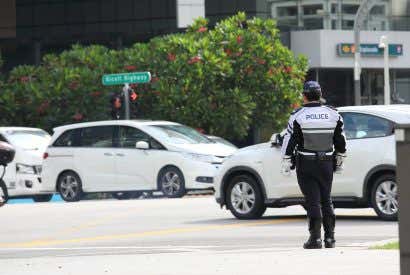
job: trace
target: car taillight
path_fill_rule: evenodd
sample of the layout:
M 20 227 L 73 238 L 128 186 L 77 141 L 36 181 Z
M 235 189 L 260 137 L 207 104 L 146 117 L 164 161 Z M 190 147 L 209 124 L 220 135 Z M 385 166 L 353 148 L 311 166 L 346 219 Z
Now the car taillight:
M 48 158 L 49 156 L 50 155 L 46 152 L 43 154 L 43 158 L 44 160 Z

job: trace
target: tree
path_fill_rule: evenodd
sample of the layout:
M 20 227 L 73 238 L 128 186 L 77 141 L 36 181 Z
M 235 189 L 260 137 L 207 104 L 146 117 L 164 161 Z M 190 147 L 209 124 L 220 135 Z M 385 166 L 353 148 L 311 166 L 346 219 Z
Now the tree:
M 6 114 L 0 109 L 3 124 L 26 125 L 41 127 L 48 130 L 57 125 L 82 121 L 110 119 L 108 99 L 112 92 L 119 91 L 121 87 L 104 87 L 101 83 L 102 74 L 135 71 L 151 71 L 152 81 L 148 84 L 132 85 L 138 95 L 138 99 L 132 106 L 133 116 L 140 118 L 165 119 L 186 124 L 196 128 L 202 128 L 208 133 L 238 139 L 245 137 L 250 127 L 260 127 L 267 124 L 277 128 L 283 126 L 293 106 L 300 101 L 300 92 L 307 68 L 307 63 L 305 57 L 295 57 L 290 50 L 281 44 L 274 20 L 257 18 L 247 19 L 244 13 L 240 13 L 218 23 L 213 29 L 209 29 L 207 19 L 199 18 L 187 29 L 186 33 L 173 34 L 155 38 L 147 43 L 138 43 L 131 47 L 123 50 L 112 50 L 105 47 L 96 45 L 85 47 L 77 45 L 59 55 L 46 55 L 40 67 L 26 66 L 19 66 L 11 72 L 0 94 L 0 100 L 8 107 L 12 114 Z

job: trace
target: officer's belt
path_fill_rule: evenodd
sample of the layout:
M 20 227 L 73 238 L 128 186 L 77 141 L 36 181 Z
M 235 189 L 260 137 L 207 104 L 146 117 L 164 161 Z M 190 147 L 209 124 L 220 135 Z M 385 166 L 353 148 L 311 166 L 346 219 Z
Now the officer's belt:
M 315 160 L 326 161 L 330 161 L 334 160 L 333 152 L 314 152 L 316 153 L 310 152 L 306 152 L 298 151 L 298 156 L 306 160 Z

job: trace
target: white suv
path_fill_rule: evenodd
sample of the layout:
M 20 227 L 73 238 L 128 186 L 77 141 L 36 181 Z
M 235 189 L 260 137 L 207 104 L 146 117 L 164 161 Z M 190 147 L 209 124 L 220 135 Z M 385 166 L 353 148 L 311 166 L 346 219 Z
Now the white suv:
M 395 123 L 410 123 L 410 105 L 391 105 L 389 106 L 365 106 L 343 107 L 338 109 L 344 120 L 344 127 L 347 140 L 347 157 L 345 161 L 344 170 L 341 174 L 335 174 L 333 185 L 332 195 L 335 207 L 346 208 L 362 208 L 373 207 L 380 218 L 387 220 L 396 220 L 398 215 L 397 186 L 395 177 L 396 155 L 394 129 Z M 303 204 L 304 200 L 296 180 L 295 170 L 291 172 L 291 176 L 285 176 L 280 173 L 281 161 L 281 135 L 277 134 L 273 141 L 252 146 L 241 149 L 225 160 L 216 179 L 215 188 L 216 201 L 222 206 L 226 206 L 236 218 L 245 219 L 260 218 L 268 207 L 282 207 L 299 204 Z
M 76 201 L 81 199 L 83 193 L 100 192 L 109 192 L 119 199 L 126 199 L 139 192 L 145 191 L 160 190 L 168 197 L 181 197 L 189 189 L 208 189 L 213 187 L 214 177 L 220 164 L 225 157 L 233 153 L 236 149 L 213 141 L 191 128 L 177 123 L 162 121 L 144 121 L 120 120 L 83 123 L 54 128 L 54 134 L 44 156 L 42 176 L 44 193 L 59 192 L 63 199 L 67 201 Z

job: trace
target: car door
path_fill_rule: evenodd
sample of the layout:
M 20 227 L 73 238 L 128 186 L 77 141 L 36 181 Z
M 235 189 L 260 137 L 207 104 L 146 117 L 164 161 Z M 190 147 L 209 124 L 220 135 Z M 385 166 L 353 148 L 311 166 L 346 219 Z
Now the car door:
M 115 159 L 113 139 L 115 126 L 113 125 L 108 125 L 106 126 L 97 126 L 82 128 L 79 134 L 79 146 L 74 151 L 74 161 L 76 169 L 79 173 L 83 186 L 84 191 L 88 192 L 103 191 L 116 191 L 116 180 Z
M 332 192 L 333 196 L 350 196 L 361 197 L 363 194 L 363 184 L 366 176 L 369 171 L 376 166 L 382 164 L 386 156 L 386 152 L 390 152 L 394 150 L 394 146 L 393 123 L 383 118 L 373 115 L 361 113 L 349 112 L 342 112 L 341 114 L 344 120 L 344 129 L 347 141 L 347 157 L 344 163 L 344 171 L 340 174 L 335 174 Z
M 118 186 L 122 191 L 131 190 L 147 190 L 156 189 L 156 179 L 163 154 L 166 153 L 165 148 L 148 134 L 137 128 L 129 126 L 119 126 L 118 128 L 117 147 L 115 151 L 116 160 L 117 180 Z M 149 149 L 145 150 L 139 149 L 136 148 L 136 143 L 143 140 L 149 144 Z
M 264 154 L 265 158 L 263 162 L 266 166 L 265 169 L 270 177 L 269 181 L 269 185 L 267 186 L 269 197 L 301 197 L 302 195 L 297 180 L 296 174 L 296 170 L 292 170 L 289 175 L 283 175 L 281 172 L 281 161 L 282 163 L 281 148 L 282 144 L 278 144 L 268 149 L 268 153 Z

